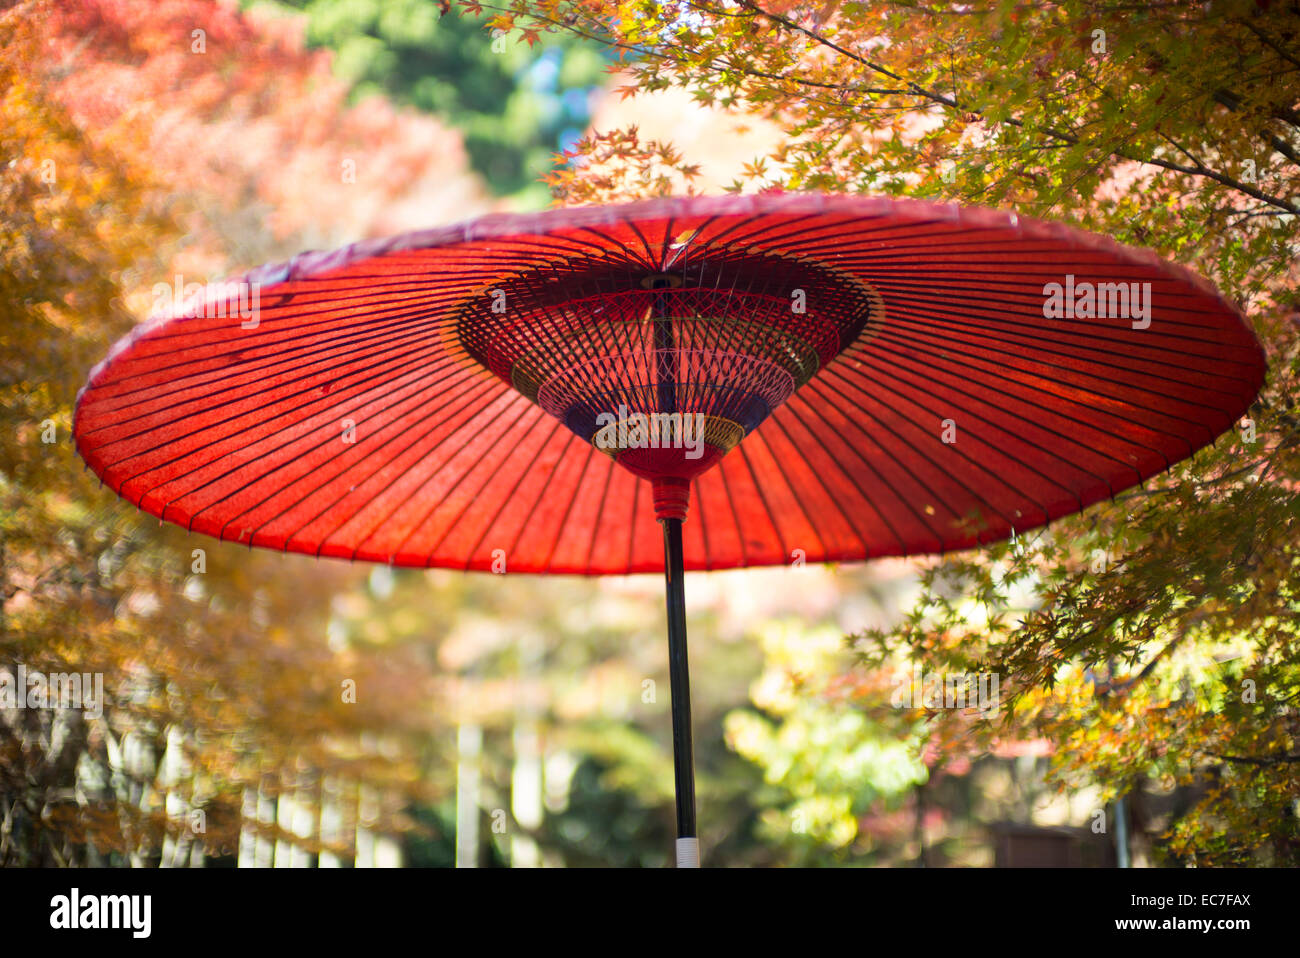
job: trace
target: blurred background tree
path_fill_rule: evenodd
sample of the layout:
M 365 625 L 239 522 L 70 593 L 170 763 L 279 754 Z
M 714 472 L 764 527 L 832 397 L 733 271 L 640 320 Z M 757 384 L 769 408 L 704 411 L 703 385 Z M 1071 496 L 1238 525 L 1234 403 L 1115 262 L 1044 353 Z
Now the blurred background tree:
M 436 116 L 460 131 L 473 168 L 483 176 L 494 193 L 511 198 L 520 207 L 541 207 L 550 199 L 540 180 L 551 168 L 553 155 L 573 145 L 584 133 L 609 60 L 606 46 L 569 34 L 548 36 L 543 43 L 518 31 L 486 32 L 482 19 L 466 15 L 441 0 L 254 0 L 249 6 L 300 11 L 306 15 L 308 46 L 334 51 L 334 73 L 350 84 L 356 100 L 378 95 Z
M 6 161 L 0 168 L 2 215 L 0 430 L 0 669 L 11 688 L 20 672 L 101 675 L 105 697 L 96 709 L 0 708 L 0 864 L 196 864 L 374 860 L 376 843 L 405 826 L 402 808 L 439 792 L 421 772 L 422 757 L 437 726 L 434 690 L 414 644 L 352 648 L 330 633 L 335 597 L 360 583 L 353 569 L 248 554 L 144 521 L 115 504 L 80 463 L 69 441 L 74 394 L 91 365 L 156 301 L 178 270 L 191 270 L 181 283 L 229 270 L 241 251 L 259 255 L 303 241 L 295 215 L 265 216 L 295 188 L 338 197 L 332 210 L 346 221 L 428 176 L 464 177 L 463 158 L 432 121 L 393 111 L 363 114 L 346 104 L 346 89 L 288 33 L 265 30 L 216 3 L 11 3 L 0 11 L 0 127 Z M 338 155 L 362 155 L 375 137 L 387 146 L 382 174 L 343 184 Z M 251 141 L 246 149 L 230 148 L 234 130 Z M 316 115 L 316 128 L 301 123 L 302 108 Z

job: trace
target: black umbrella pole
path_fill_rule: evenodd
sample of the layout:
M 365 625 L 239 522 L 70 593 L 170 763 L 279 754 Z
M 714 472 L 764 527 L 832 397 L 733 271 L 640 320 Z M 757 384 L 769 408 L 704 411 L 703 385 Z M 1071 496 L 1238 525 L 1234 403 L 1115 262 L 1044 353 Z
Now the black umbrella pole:
M 676 855 L 677 867 L 700 867 L 697 835 L 689 681 L 689 671 L 683 578 L 682 519 L 666 518 L 661 520 L 664 532 L 670 681 L 677 824 Z

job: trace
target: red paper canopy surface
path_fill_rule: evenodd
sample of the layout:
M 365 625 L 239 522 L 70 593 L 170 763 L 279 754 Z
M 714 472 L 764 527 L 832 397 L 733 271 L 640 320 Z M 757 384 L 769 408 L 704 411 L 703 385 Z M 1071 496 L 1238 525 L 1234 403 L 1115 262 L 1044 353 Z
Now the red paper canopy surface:
M 75 430 L 79 453 L 115 492 L 152 514 L 208 535 L 274 549 L 403 565 L 595 574 L 662 570 L 662 542 L 646 474 L 680 465 L 597 448 L 591 412 L 606 398 L 655 396 L 668 354 L 684 401 L 708 413 L 711 462 L 689 481 L 690 506 L 683 532 L 687 570 L 949 551 L 1036 527 L 1135 484 L 1209 443 L 1246 411 L 1264 380 L 1263 350 L 1239 314 L 1204 281 L 1149 254 L 1069 229 L 1000 213 L 877 198 L 787 194 L 775 196 L 675 199 L 504 216 L 296 257 L 180 303 L 138 327 L 94 370 L 78 401 Z M 656 309 L 674 315 L 670 342 L 654 342 Z

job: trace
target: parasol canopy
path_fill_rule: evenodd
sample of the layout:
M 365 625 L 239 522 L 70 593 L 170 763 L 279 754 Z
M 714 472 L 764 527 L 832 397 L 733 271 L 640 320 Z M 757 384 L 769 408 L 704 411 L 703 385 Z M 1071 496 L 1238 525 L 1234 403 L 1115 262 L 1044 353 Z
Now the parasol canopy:
M 662 559 L 650 475 L 677 466 L 692 493 L 683 544 L 686 570 L 784 564 L 797 548 L 809 562 L 949 551 L 996 540 L 1076 511 L 1165 469 L 1227 429 L 1250 405 L 1265 374 L 1261 347 L 1236 310 L 1203 281 L 1151 255 L 1066 228 L 990 211 L 875 198 L 790 195 L 676 199 L 498 217 L 298 257 L 248 273 L 243 288 L 182 303 L 135 329 L 93 372 L 77 404 L 75 439 L 81 455 L 115 492 L 150 513 L 211 536 L 274 549 L 403 565 L 487 569 L 502 549 L 512 571 L 600 574 L 660 571 Z M 658 356 L 647 317 L 658 300 L 672 313 L 680 410 L 703 416 L 704 454 L 666 464 L 653 448 L 611 454 L 595 442 L 599 415 L 654 410 Z M 1103 315 L 1124 293 L 1130 315 Z
M 789 194 L 678 199 L 504 216 L 302 255 L 175 301 L 116 345 L 79 395 L 74 426 L 78 452 L 116 493 L 164 521 L 251 546 L 400 565 L 586 574 L 666 572 L 681 864 L 695 864 L 696 850 L 682 571 L 941 552 L 998 540 L 1080 510 L 1156 474 L 1212 441 L 1248 409 L 1265 377 L 1264 351 L 1238 311 L 1203 280 L 1154 256 L 1086 233 L 1005 213 L 880 198 Z

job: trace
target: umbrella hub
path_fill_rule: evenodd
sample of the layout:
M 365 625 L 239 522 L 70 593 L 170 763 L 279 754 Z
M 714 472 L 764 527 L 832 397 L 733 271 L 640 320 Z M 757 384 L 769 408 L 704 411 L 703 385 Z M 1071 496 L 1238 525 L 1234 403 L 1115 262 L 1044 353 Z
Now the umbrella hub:
M 837 270 L 792 256 L 735 247 L 693 250 L 660 269 L 647 269 L 644 259 L 579 257 L 503 276 L 465 300 L 452 333 L 468 355 L 630 471 L 670 489 L 708 470 L 882 314 L 880 298 L 868 284 Z

